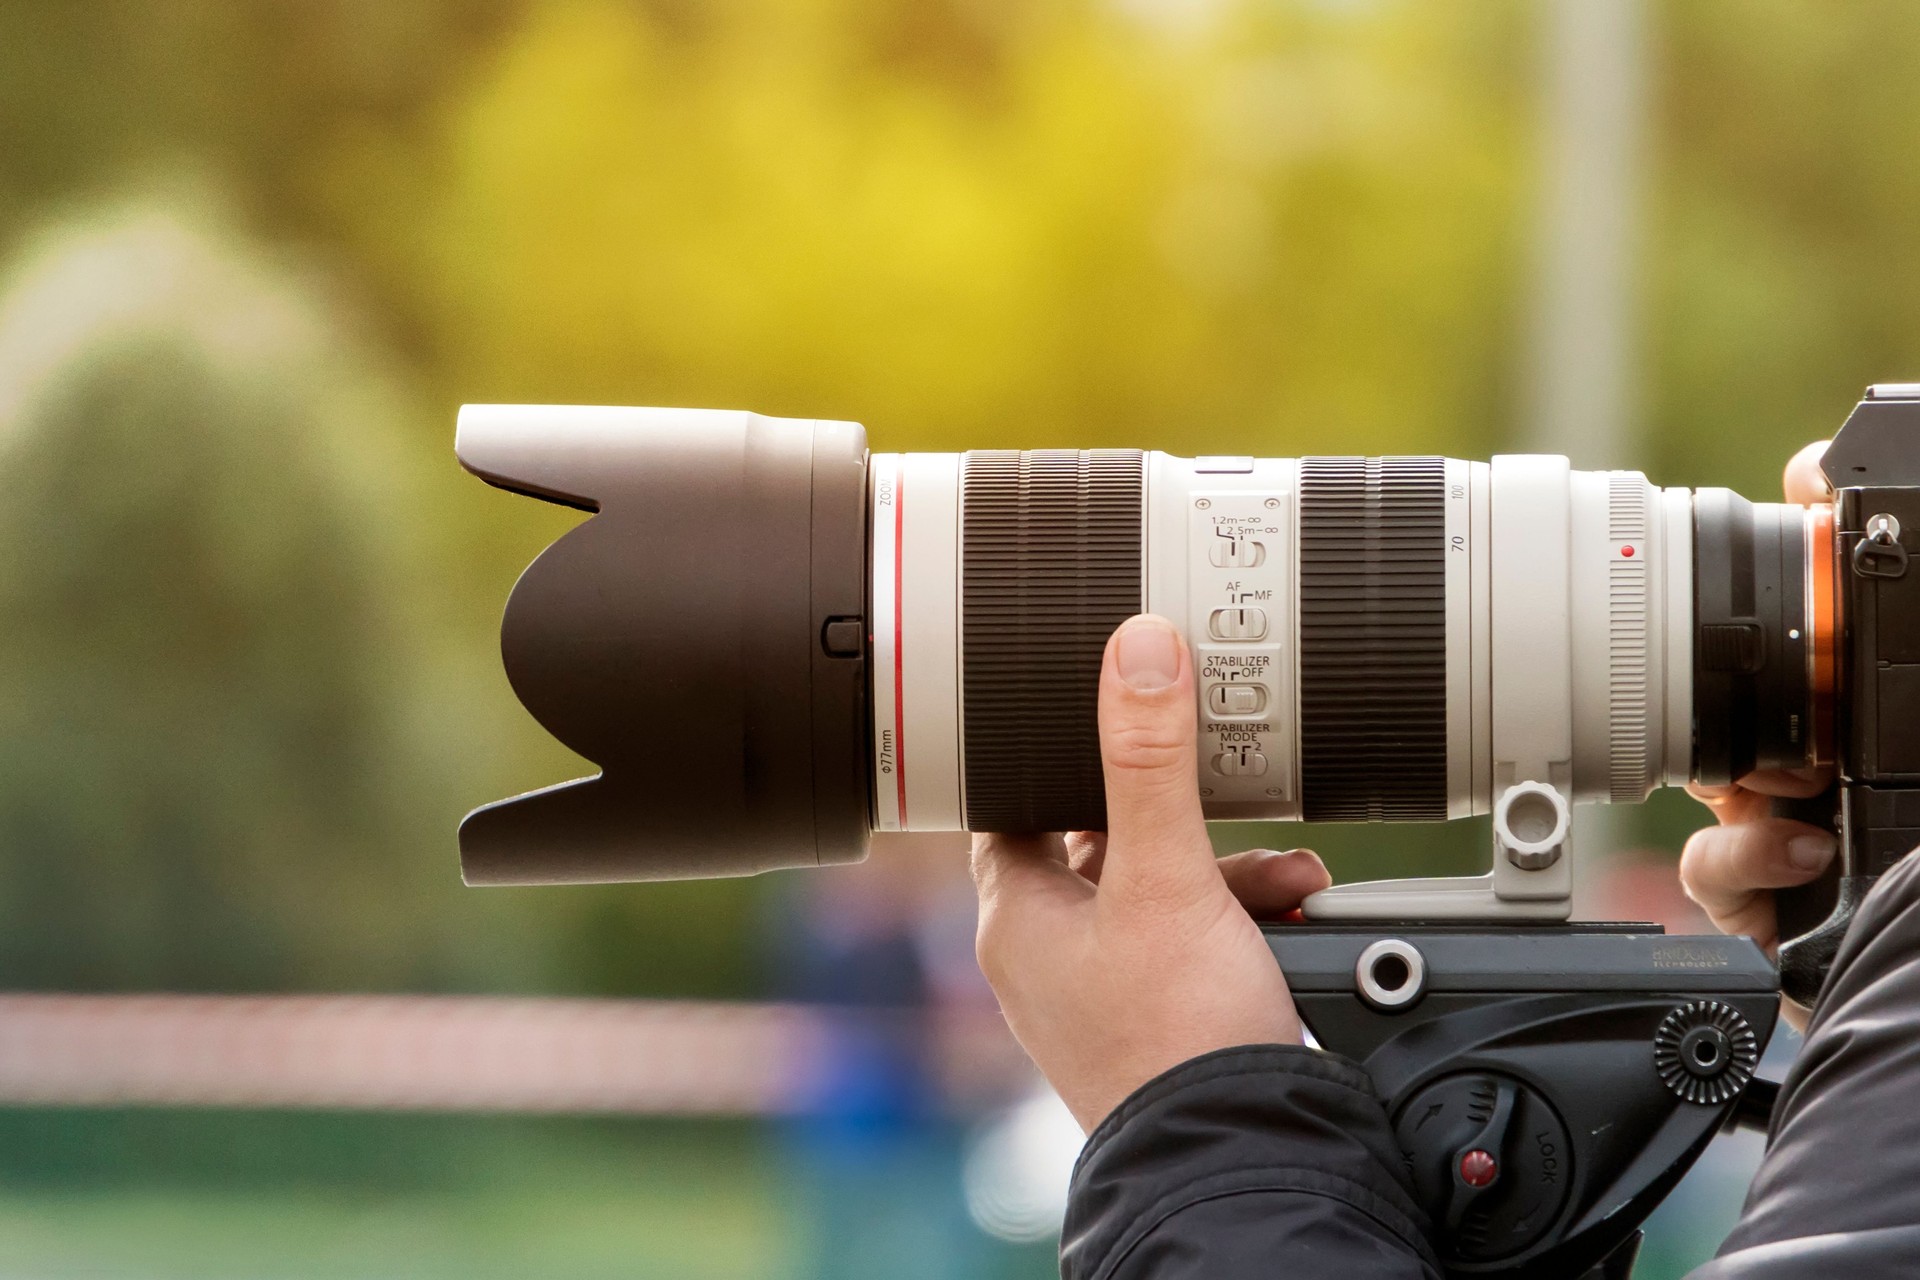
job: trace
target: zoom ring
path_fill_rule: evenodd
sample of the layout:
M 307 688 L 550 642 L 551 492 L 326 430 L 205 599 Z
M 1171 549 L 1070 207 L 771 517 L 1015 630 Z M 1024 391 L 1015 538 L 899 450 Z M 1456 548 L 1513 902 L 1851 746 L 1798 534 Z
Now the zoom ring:
M 963 729 L 966 826 L 975 831 L 1101 830 L 1106 825 L 1103 778 L 1097 730 L 1097 694 L 1102 655 L 1113 630 L 1142 609 L 1142 538 L 1144 454 L 1136 450 L 973 451 L 964 455 L 962 483 Z
M 1299 575 L 1300 740 L 1302 816 L 1307 821 L 1440 820 L 1448 817 L 1444 459 L 1331 457 L 1300 459 Z

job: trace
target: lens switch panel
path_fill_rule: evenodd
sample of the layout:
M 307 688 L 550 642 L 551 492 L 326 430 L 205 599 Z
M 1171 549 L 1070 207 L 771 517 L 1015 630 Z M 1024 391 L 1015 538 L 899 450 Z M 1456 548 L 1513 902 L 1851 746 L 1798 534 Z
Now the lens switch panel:
M 1193 642 L 1198 691 L 1200 778 L 1203 796 L 1210 817 L 1297 817 L 1293 654 L 1294 474 L 1291 465 L 1261 459 L 1252 471 L 1238 475 L 1207 474 L 1187 495 L 1187 617 Z

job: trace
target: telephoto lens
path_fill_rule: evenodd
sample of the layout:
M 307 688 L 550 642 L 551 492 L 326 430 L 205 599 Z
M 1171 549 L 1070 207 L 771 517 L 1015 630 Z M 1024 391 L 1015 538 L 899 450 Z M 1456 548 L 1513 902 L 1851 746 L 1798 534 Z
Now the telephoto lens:
M 480 808 L 461 827 L 464 874 L 472 884 L 566 883 L 733 875 L 859 860 L 873 831 L 1103 829 L 1105 820 L 1095 701 L 1102 650 L 1115 627 L 1141 611 L 1167 616 L 1189 639 L 1197 681 L 1197 779 L 1209 819 L 1429 822 L 1491 812 L 1515 868 L 1541 872 L 1556 860 L 1573 803 L 1640 802 L 1656 787 L 1823 761 L 1831 751 L 1837 625 L 1830 509 L 1751 503 L 1726 490 L 1657 488 L 1636 471 L 1577 472 L 1561 457 L 1182 457 L 1131 449 L 869 454 L 859 425 L 706 410 L 479 405 L 462 410 L 456 448 L 463 466 L 493 485 L 592 513 L 534 560 L 512 592 L 502 626 L 503 661 L 517 695 L 548 731 L 600 768 L 600 774 Z

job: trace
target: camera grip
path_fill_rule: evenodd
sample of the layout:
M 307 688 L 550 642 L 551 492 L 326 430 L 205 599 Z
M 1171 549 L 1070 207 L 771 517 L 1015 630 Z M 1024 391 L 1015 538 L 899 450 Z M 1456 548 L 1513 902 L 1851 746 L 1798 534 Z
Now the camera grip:
M 1837 899 L 1840 874 L 1840 861 L 1837 857 L 1819 877 L 1803 886 L 1777 890 L 1775 896 L 1779 938 L 1783 941 L 1811 933 L 1829 917 Z M 1768 816 L 1801 822 L 1838 834 L 1840 797 L 1837 783 L 1816 796 L 1804 798 L 1775 797 L 1771 803 Z
M 1875 877 L 1861 874 L 1848 850 L 1842 820 L 1842 789 L 1837 783 L 1817 796 L 1804 799 L 1775 798 L 1770 807 L 1770 816 L 1803 822 L 1836 832 L 1841 838 L 1841 850 L 1820 877 L 1808 884 L 1775 891 L 1779 943 L 1777 960 L 1782 993 L 1807 1008 L 1813 1005 L 1858 909 Z

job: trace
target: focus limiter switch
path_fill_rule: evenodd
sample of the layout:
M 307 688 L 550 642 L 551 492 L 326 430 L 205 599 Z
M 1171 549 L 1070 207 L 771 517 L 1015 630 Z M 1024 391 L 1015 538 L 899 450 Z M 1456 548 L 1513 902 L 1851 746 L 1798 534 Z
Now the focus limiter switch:
M 1252 569 L 1262 565 L 1266 557 L 1266 550 L 1262 541 L 1236 536 L 1215 535 L 1209 547 L 1209 561 L 1214 567 Z

